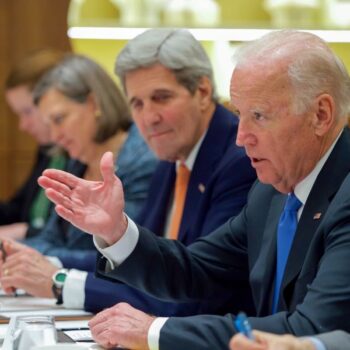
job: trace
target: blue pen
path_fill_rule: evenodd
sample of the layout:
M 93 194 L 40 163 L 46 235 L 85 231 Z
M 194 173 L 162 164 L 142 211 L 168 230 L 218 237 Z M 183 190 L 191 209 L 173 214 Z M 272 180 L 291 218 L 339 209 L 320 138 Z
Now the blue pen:
M 236 317 L 234 321 L 234 325 L 237 331 L 243 334 L 248 338 L 252 340 L 254 340 L 254 335 L 253 335 L 251 326 L 245 313 L 244 312 L 240 312 Z

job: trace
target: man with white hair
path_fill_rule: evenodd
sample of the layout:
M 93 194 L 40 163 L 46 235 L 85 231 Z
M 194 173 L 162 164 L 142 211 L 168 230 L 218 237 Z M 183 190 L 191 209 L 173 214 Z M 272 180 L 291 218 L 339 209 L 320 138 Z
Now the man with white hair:
M 291 333 L 298 336 L 310 335 L 338 329 L 350 331 L 348 319 L 350 307 L 350 270 L 346 263 L 350 255 L 350 136 L 346 123 L 349 110 L 350 78 L 344 66 L 321 39 L 312 34 L 295 31 L 276 31 L 246 45 L 239 53 L 231 81 L 231 101 L 240 119 L 236 143 L 244 147 L 258 176 L 258 181 L 250 192 L 247 204 L 240 214 L 209 235 L 186 247 L 176 242 L 159 239 L 131 221 L 123 214 L 123 197 L 120 183 L 113 173 L 111 155 L 106 153 L 100 161 L 104 182 L 97 188 L 94 182 L 86 183 L 64 172 L 53 170 L 45 171 L 40 181 L 50 199 L 56 203 L 56 210 L 63 217 L 94 235 L 95 243 L 108 262 L 98 265 L 99 275 L 123 282 L 163 299 L 185 301 L 219 297 L 229 291 L 234 291 L 240 284 L 249 281 L 257 313 L 248 318 L 253 328 L 274 333 Z M 187 317 L 156 318 L 141 312 L 123 303 L 116 308 L 102 312 L 89 322 L 95 340 L 107 348 L 117 344 L 136 349 L 226 349 L 232 335 L 239 330 L 235 324 L 236 317 L 228 312 L 225 316 L 202 315 Z M 93 220 L 88 217 L 92 209 L 96 215 Z

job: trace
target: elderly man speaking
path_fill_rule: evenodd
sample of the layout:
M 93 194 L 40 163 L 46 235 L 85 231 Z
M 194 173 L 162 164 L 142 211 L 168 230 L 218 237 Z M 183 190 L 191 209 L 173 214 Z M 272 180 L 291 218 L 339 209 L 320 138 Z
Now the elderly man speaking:
M 123 211 L 124 204 L 122 187 L 112 170 L 112 157 L 107 152 L 101 160 L 103 183 L 85 182 L 61 171 L 47 170 L 39 181 L 55 204 L 57 212 L 72 223 L 94 235 L 96 245 L 107 258 L 106 266 L 99 266 L 99 274 L 131 285 L 163 299 L 183 301 L 217 298 L 247 281 L 251 284 L 256 311 L 249 319 L 253 328 L 276 333 L 291 333 L 298 336 L 320 333 L 337 328 L 350 331 L 348 319 L 350 307 L 350 270 L 346 263 L 350 255 L 350 134 L 345 127 L 349 110 L 350 78 L 341 62 L 321 39 L 312 34 L 295 31 L 276 31 L 248 44 L 239 52 L 231 83 L 231 99 L 240 120 L 236 144 L 244 146 L 259 179 L 250 192 L 247 204 L 240 214 L 206 237 L 199 240 L 187 248 L 177 242 L 160 239 L 128 220 Z M 224 316 L 202 315 L 180 318 L 160 319 L 140 312 L 124 303 L 112 314 L 107 310 L 96 316 L 90 323 L 94 339 L 108 348 L 117 344 L 136 349 L 226 349 L 231 336 L 237 331 L 234 324 L 235 316 L 229 313 Z

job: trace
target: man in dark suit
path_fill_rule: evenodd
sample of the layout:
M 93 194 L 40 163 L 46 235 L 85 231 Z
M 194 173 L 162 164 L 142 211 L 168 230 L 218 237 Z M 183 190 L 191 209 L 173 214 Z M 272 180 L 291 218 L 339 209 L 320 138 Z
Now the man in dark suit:
M 350 78 L 341 62 L 321 39 L 312 34 L 294 31 L 275 31 L 246 46 L 238 53 L 231 83 L 231 101 L 240 117 L 236 144 L 245 147 L 260 180 L 251 190 L 247 204 L 240 214 L 209 235 L 184 248 L 180 242 L 161 240 L 135 224 L 123 214 L 122 191 L 118 179 L 113 175 L 111 154 L 107 153 L 101 158 L 101 169 L 104 179 L 103 185 L 84 182 L 66 173 L 54 170 L 46 171 L 40 181 L 50 199 L 55 202 L 57 213 L 94 235 L 95 244 L 108 261 L 103 259 L 99 265 L 99 274 L 131 285 L 163 299 L 184 301 L 218 298 L 248 281 L 251 285 L 256 311 L 255 316 L 249 318 L 253 328 L 278 333 L 292 333 L 298 336 L 319 333 L 339 328 L 349 332 L 348 311 L 350 307 L 350 270 L 346 263 L 350 254 L 350 157 L 350 131 L 345 127 L 349 110 Z M 104 310 L 89 323 L 96 342 L 108 347 L 117 344 L 136 349 L 224 349 L 237 329 L 234 324 L 235 316 L 228 314 L 224 316 L 203 315 L 187 317 L 155 318 L 122 303 L 112 310 Z M 88 215 L 91 209 L 95 212 L 93 220 Z
M 237 215 L 245 204 L 248 191 L 255 178 L 255 172 L 250 166 L 249 161 L 242 148 L 238 148 L 232 140 L 236 139 L 237 124 L 236 120 L 230 112 L 220 105 L 216 105 L 216 109 L 213 115 L 193 165 L 180 227 L 177 239 L 186 245 L 190 244 L 197 238 L 208 234 L 232 217 Z M 181 305 L 161 302 L 127 286 L 95 278 L 91 271 L 86 277 L 84 308 L 90 311 L 97 311 L 122 301 L 126 301 L 138 308 L 150 313 L 160 315 L 188 315 L 201 312 L 209 313 L 222 311 L 231 304 L 233 298 L 248 296 L 245 305 L 251 309 L 249 305 L 251 301 L 249 287 L 242 285 L 234 296 L 230 295 L 212 302 L 204 302 Z M 167 218 L 172 199 L 174 185 L 176 176 L 175 162 L 161 161 L 153 176 L 148 196 L 142 212 L 136 222 L 162 237 L 167 235 Z M 76 260 L 73 255 L 71 260 L 65 259 L 64 263 L 65 267 L 76 267 Z M 72 291 L 66 290 L 71 299 Z M 86 270 L 87 265 L 81 267 Z
M 238 214 L 246 202 L 248 191 L 256 178 L 256 174 L 242 148 L 235 145 L 238 123 L 237 117 L 218 103 L 215 91 L 210 61 L 200 43 L 187 31 L 163 29 L 146 31 L 140 38 L 130 41 L 118 57 L 116 69 L 123 82 L 126 94 L 130 102 L 133 118 L 142 134 L 161 161 L 153 177 L 148 197 L 141 215 L 136 219 L 137 223 L 151 230 L 159 236 L 169 237 L 173 197 L 177 166 L 183 161 L 191 170 L 183 212 L 177 236 L 178 240 L 187 245 L 191 243 L 198 237 L 206 235 L 232 217 Z M 99 311 L 121 301 L 125 301 L 142 310 L 159 315 L 187 315 L 199 312 L 218 312 L 227 308 L 227 304 L 231 303 L 232 295 L 228 295 L 226 299 L 181 305 L 162 302 L 125 285 L 113 283 L 95 278 L 93 273 L 80 272 L 73 270 L 68 272 L 63 289 L 63 302 L 66 307 L 84 308 L 90 311 Z M 91 271 L 91 265 L 95 266 L 96 256 L 86 256 L 81 259 L 72 254 L 61 259 L 64 267 Z M 247 308 L 252 306 L 248 283 L 237 290 L 235 297 L 242 299 L 247 297 Z M 42 296 L 42 287 L 33 285 L 30 289 L 22 283 L 13 286 Z M 28 268 L 23 268 L 23 275 L 28 277 Z M 130 85 L 136 75 L 136 87 Z M 30 281 L 36 281 L 39 276 L 31 276 Z M 42 266 L 41 271 L 52 271 Z M 194 63 L 188 60 L 189 56 L 193 58 Z M 17 278 L 16 283 L 25 280 Z

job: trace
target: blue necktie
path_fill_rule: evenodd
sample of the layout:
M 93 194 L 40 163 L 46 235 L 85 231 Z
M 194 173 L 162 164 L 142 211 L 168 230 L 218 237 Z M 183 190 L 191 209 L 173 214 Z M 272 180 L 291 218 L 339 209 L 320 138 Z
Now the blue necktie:
M 297 213 L 302 204 L 299 200 L 294 194 L 295 193 L 290 193 L 286 201 L 285 206 L 279 221 L 277 236 L 277 261 L 276 268 L 275 285 L 273 302 L 272 313 L 276 313 L 278 304 L 281 284 L 290 250 L 292 245 L 298 221 L 297 218 Z

